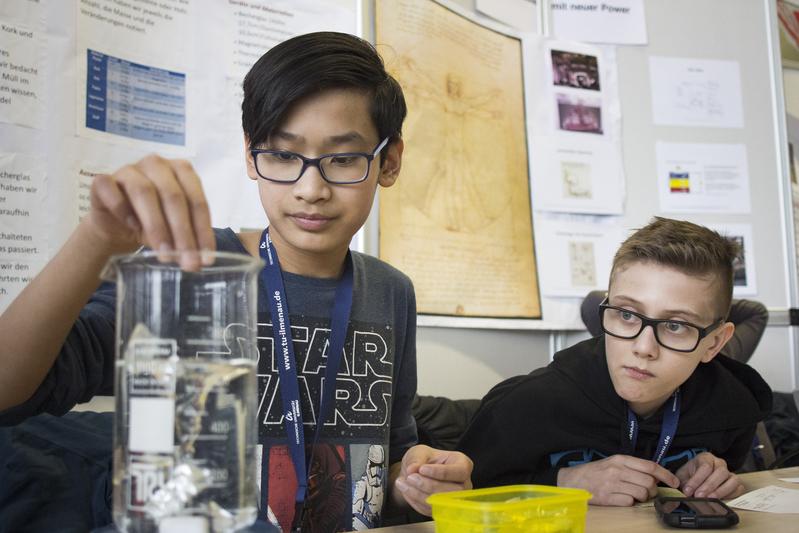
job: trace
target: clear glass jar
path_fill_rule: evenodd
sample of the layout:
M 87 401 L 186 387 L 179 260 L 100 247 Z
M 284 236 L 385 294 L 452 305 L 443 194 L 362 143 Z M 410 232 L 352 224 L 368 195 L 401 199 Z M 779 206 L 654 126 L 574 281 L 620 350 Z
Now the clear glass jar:
M 257 393 L 256 370 L 258 351 L 256 343 L 257 279 L 263 262 L 248 255 L 203 251 L 203 266 L 197 271 L 181 271 L 178 254 L 140 253 L 112 258 L 103 277 L 116 281 L 117 287 L 114 462 L 113 483 L 113 513 L 116 526 L 123 531 L 157 531 L 160 525 L 182 523 L 192 531 L 232 531 L 251 524 L 257 517 L 256 426 Z

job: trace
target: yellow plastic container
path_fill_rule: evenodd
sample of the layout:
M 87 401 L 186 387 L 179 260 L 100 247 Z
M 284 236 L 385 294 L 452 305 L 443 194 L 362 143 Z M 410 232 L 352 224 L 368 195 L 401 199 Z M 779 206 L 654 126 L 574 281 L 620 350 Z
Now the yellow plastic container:
M 512 485 L 499 487 L 434 494 L 426 500 L 431 504 L 436 533 L 583 533 L 585 529 L 587 503 L 592 495 L 584 490 L 538 485 Z

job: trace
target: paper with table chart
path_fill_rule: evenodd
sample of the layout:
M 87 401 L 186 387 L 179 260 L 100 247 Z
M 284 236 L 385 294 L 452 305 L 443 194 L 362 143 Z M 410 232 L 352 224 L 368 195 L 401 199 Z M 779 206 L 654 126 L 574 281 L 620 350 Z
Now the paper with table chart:
M 777 513 L 786 513 L 799 514 L 799 490 L 783 488 L 778 486 L 768 486 L 750 492 L 732 500 L 727 502 L 728 506 L 740 509 L 755 511 Z

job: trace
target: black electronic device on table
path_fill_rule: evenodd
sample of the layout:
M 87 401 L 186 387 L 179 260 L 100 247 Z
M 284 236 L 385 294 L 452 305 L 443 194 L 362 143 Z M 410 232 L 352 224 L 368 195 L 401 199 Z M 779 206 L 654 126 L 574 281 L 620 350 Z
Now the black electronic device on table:
M 719 499 L 713 498 L 667 497 L 658 497 L 655 501 L 655 508 L 659 518 L 667 525 L 679 528 L 693 528 L 697 529 L 716 528 L 725 528 L 734 526 L 740 521 L 737 514 Z

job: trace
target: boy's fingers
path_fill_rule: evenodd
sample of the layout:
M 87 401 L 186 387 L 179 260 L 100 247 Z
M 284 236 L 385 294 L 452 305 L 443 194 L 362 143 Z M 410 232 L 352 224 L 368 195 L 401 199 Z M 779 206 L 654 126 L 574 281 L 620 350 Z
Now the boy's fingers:
M 442 465 L 444 464 L 426 464 L 419 467 L 419 473 L 424 476 L 435 480 L 456 483 L 462 483 L 469 479 L 471 474 L 471 469 L 468 465 L 462 464 Z
M 721 499 L 732 497 L 737 497 L 739 492 L 742 492 L 743 486 L 736 475 L 732 475 L 716 489 L 709 494 L 709 497 L 713 497 Z
M 697 490 L 713 472 L 713 466 L 710 464 L 704 462 L 699 465 L 694 473 L 687 481 L 683 483 L 683 487 L 682 491 L 689 496 L 693 496 Z
M 732 498 L 736 498 L 746 491 L 738 476 L 729 476 L 731 477 L 718 488 L 710 494 L 710 498 L 717 498 L 721 499 Z
M 634 470 L 648 474 L 655 478 L 655 479 L 672 487 L 676 487 L 679 486 L 680 480 L 672 473 L 656 463 L 647 460 L 629 456 L 624 456 L 624 465 Z
M 649 487 L 623 481 L 620 481 L 614 491 L 620 493 L 627 494 L 635 500 L 643 502 L 648 500 L 650 497 Z
M 130 226 L 129 219 L 135 217 L 134 213 L 125 195 L 123 194 L 115 180 L 109 175 L 97 175 L 92 182 L 90 200 L 93 206 L 111 213 L 116 219 Z
M 699 485 L 695 491 L 695 495 L 698 497 L 707 497 L 710 493 L 714 491 L 730 478 L 733 475 L 725 468 L 718 468 L 700 485 Z
M 416 462 L 410 462 L 407 464 L 403 464 L 402 469 L 402 475 L 407 476 L 411 474 L 419 472 L 419 467 L 420 469 L 421 464 Z
M 657 483 L 653 476 L 631 469 L 624 469 L 621 474 L 619 479 L 624 482 L 645 488 L 652 497 L 657 493 Z
M 141 225 L 144 243 L 157 251 L 170 251 L 173 247 L 172 235 L 164 218 L 157 192 L 153 182 L 142 174 L 139 170 L 129 165 L 117 171 L 118 182 L 131 204 Z
M 174 161 L 175 173 L 182 188 L 185 193 L 192 222 L 197 246 L 202 250 L 215 250 L 216 244 L 211 224 L 210 211 L 206 197 L 203 191 L 200 179 L 189 162 L 184 160 Z
M 431 509 L 425 499 L 430 495 L 409 484 L 407 479 L 398 478 L 395 483 L 396 488 L 401 491 L 403 497 L 408 504 L 418 512 L 429 517 L 431 514 Z
M 183 267 L 192 270 L 199 268 L 199 256 L 195 253 L 198 248 L 186 193 L 176 175 L 175 167 L 177 162 L 168 160 L 155 156 L 144 158 L 139 164 L 145 174 L 153 183 L 157 191 L 161 211 L 168 225 L 168 229 L 171 235 L 175 250 L 181 252 L 180 262 Z

